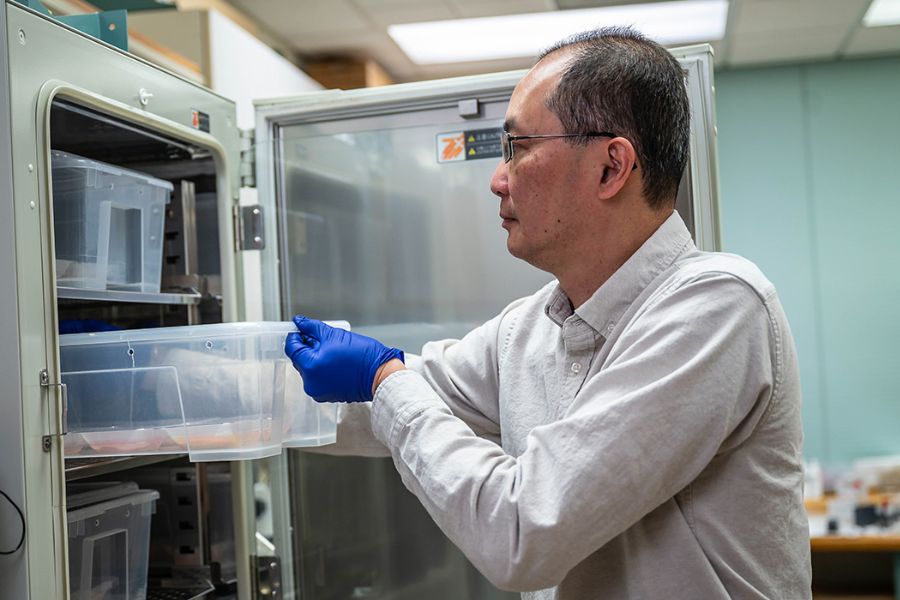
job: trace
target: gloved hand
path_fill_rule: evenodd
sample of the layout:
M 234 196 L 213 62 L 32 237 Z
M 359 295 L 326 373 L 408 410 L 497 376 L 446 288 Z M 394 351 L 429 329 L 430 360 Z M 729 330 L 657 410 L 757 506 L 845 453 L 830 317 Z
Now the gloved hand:
M 330 326 L 320 321 L 296 315 L 293 320 L 299 332 L 288 334 L 285 343 L 285 352 L 301 375 L 305 392 L 318 402 L 363 402 L 372 400 L 372 387 L 377 370 L 383 364 L 395 358 L 404 360 L 403 352 L 395 348 L 389 348 L 372 338 Z

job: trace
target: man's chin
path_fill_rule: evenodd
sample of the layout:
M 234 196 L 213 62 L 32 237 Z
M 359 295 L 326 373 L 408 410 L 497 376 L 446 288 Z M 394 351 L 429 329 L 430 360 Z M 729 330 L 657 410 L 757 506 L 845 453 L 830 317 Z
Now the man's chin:
M 518 249 L 516 245 L 512 239 L 512 235 L 508 233 L 506 244 L 509 254 L 516 258 L 521 258 L 519 254 Z
M 517 259 L 521 260 L 538 269 L 552 274 L 548 267 L 544 262 L 540 260 L 540 256 L 535 254 L 534 252 L 528 252 L 527 249 L 515 244 L 511 237 L 507 239 L 507 249 L 510 255 Z
M 516 244 L 511 235 L 507 238 L 507 249 L 510 255 L 518 259 L 531 263 L 529 259 L 529 255 L 521 245 Z

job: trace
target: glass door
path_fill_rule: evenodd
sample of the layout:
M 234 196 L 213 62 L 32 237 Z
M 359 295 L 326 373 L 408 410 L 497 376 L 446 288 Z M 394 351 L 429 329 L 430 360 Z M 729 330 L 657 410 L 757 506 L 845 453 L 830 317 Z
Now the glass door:
M 288 319 L 293 313 L 349 321 L 354 329 L 416 354 L 427 340 L 461 335 L 495 314 L 513 299 L 530 293 L 550 280 L 550 276 L 508 256 L 498 214 L 499 204 L 487 186 L 500 155 L 499 136 L 509 95 L 521 73 L 353 92 L 325 93 L 261 110 L 256 139 L 260 199 L 274 198 L 272 225 L 278 228 L 279 243 L 263 266 L 266 318 Z M 404 488 L 389 459 L 328 456 L 291 450 L 285 468 L 289 480 L 286 511 L 273 533 L 290 530 L 293 543 L 293 581 L 301 598 L 514 598 L 490 585 L 436 527 L 416 498 Z

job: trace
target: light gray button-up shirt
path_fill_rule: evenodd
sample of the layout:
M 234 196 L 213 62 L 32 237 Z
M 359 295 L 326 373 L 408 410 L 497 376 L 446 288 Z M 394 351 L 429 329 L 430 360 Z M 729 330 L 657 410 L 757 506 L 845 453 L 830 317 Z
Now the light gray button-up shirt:
M 490 580 L 502 588 L 524 591 L 523 598 L 624 599 L 810 598 L 809 536 L 802 501 L 800 390 L 794 344 L 775 290 L 754 265 L 734 255 L 698 252 L 677 212 L 583 305 L 575 310 L 556 283 L 508 306 L 501 314 L 461 339 L 427 344 L 408 370 L 391 375 L 379 386 L 371 410 L 371 431 L 388 448 L 401 477 L 446 534 Z

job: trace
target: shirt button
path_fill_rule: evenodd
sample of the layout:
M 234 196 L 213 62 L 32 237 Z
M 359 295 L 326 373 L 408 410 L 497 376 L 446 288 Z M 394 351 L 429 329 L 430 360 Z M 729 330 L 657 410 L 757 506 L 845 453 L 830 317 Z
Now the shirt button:
M 579 363 L 576 362 L 572 363 L 571 368 L 572 373 L 577 374 L 579 373 L 581 369 L 581 365 Z

